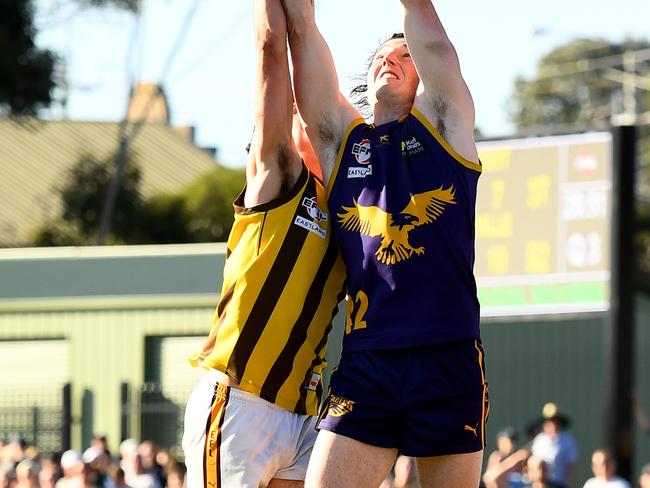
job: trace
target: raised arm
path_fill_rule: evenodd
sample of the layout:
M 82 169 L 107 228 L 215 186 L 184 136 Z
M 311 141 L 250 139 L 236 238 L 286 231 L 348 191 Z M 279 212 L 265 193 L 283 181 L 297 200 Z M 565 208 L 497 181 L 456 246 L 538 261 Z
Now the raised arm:
M 290 188 L 297 179 L 301 170 L 301 160 L 295 149 L 291 136 L 293 113 L 293 97 L 291 89 L 288 58 L 286 18 L 280 0 L 254 0 L 253 7 L 254 29 L 258 56 L 254 100 L 254 113 L 255 127 L 246 169 L 247 177 L 247 185 L 244 201 L 247 208 L 271 201 Z
M 469 160 L 478 161 L 473 136 L 475 120 L 474 104 L 469 90 L 463 78 L 458 57 L 455 49 L 448 37 L 431 0 L 401 0 L 404 11 L 404 30 L 408 46 L 422 83 L 421 90 L 416 97 L 415 106 L 427 116 L 433 124 L 438 126 L 454 149 Z
M 349 124 L 356 118 L 361 117 L 357 111 L 340 92 L 338 78 L 330 50 L 316 24 L 313 0 L 281 0 L 288 20 L 289 38 L 293 68 L 293 79 L 296 99 L 300 114 L 306 125 L 307 133 L 319 157 L 325 182 L 329 180 L 343 134 Z

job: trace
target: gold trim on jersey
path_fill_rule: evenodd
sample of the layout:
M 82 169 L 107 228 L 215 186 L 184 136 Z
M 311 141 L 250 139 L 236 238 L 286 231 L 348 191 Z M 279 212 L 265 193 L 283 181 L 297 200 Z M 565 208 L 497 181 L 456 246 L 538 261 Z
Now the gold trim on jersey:
M 484 352 L 478 340 L 475 340 L 475 348 L 478 353 L 478 361 L 481 374 L 482 386 L 483 389 L 482 394 L 482 403 L 481 426 L 481 437 L 482 447 L 485 448 L 486 442 L 485 426 L 489 415 L 489 409 L 488 386 L 484 368 Z
M 433 126 L 427 118 L 413 105 L 411 112 L 427 129 L 431 134 L 443 147 L 449 154 L 461 164 L 469 169 L 482 173 L 482 166 L 466 159 L 455 151 L 442 136 Z
M 335 180 L 338 175 L 339 168 L 342 160 L 349 137 L 352 131 L 358 126 L 366 122 L 363 118 L 357 118 L 350 123 L 345 131 L 341 141 L 335 164 L 333 168 L 327 188 L 327 194 L 329 195 L 333 186 Z

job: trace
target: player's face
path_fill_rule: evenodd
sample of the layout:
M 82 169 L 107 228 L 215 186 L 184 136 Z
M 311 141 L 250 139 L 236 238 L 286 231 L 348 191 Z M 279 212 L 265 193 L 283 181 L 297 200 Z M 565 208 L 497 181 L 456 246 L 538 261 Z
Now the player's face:
M 367 83 L 368 87 L 368 100 L 372 106 L 385 95 L 402 98 L 408 98 L 412 100 L 415 96 L 419 82 L 419 77 L 404 39 L 394 39 L 385 43 L 376 53 L 369 70 Z

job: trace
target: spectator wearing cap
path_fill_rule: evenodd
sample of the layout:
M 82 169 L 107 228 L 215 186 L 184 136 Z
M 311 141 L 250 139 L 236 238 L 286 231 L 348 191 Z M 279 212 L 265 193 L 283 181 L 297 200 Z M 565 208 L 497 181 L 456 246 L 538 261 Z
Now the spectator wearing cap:
M 510 476 L 516 474 L 521 475 L 524 464 L 529 455 L 529 451 L 525 450 L 516 451 L 517 441 L 518 436 L 516 430 L 512 427 L 507 427 L 497 434 L 497 449 L 492 452 L 488 458 L 485 472 L 483 478 L 486 488 L 508 488 Z
M 545 462 L 548 470 L 548 477 L 549 481 L 563 488 L 573 488 L 575 484 L 575 469 L 578 456 L 578 451 L 576 443 L 573 437 L 567 430 L 570 423 L 568 416 L 561 412 L 555 403 L 547 403 L 542 410 L 542 431 L 534 438 L 531 448 L 532 454 Z
M 109 484 L 108 485 L 107 469 L 111 460 L 107 453 L 103 450 L 97 447 L 91 446 L 84 451 L 82 458 L 88 469 L 91 484 L 100 488 L 108 488 Z
M 630 483 L 624 479 L 616 475 L 616 461 L 609 451 L 602 449 L 597 449 L 592 455 L 592 471 L 594 476 L 586 481 L 583 488 L 631 488 Z
M 650 464 L 645 464 L 647 465 L 644 465 L 641 471 L 639 479 L 639 484 L 640 488 L 650 488 Z
M 30 459 L 25 459 L 17 465 L 15 472 L 16 472 L 16 482 L 17 480 L 16 488 L 39 488 L 39 483 L 38 479 L 39 467 L 38 463 Z
M 60 463 L 63 473 L 63 477 L 56 482 L 55 488 L 88 488 L 89 486 L 88 471 L 80 453 L 74 450 L 67 450 L 62 454 Z

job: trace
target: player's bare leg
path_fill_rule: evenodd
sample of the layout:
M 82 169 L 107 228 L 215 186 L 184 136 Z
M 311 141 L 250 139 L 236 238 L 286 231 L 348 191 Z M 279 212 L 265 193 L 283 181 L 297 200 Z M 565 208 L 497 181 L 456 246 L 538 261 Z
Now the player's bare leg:
M 397 449 L 383 448 L 369 445 L 322 429 L 318 436 L 310 459 L 305 482 L 305 488 L 377 488 L 386 477 L 397 455 Z
M 434 457 L 417 458 L 417 465 L 420 484 L 421 488 L 432 488 L 436 487 L 455 488 L 475 488 L 479 486 L 482 461 L 483 451 L 478 452 Z

